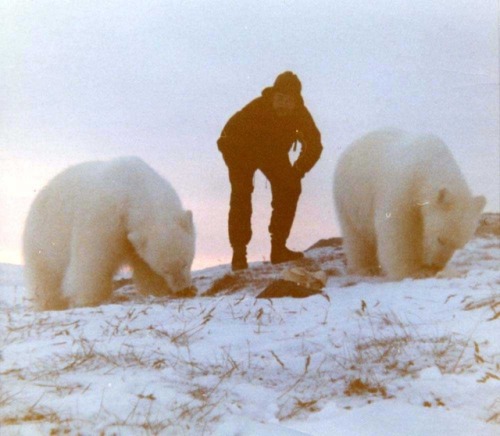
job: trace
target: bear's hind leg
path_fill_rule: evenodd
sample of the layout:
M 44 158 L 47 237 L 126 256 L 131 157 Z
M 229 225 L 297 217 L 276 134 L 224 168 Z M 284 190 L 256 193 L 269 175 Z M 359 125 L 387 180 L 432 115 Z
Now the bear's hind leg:
M 66 300 L 62 295 L 61 286 L 61 275 L 38 262 L 26 262 L 25 271 L 28 287 L 36 309 L 41 311 L 48 310 L 62 310 L 67 308 L 68 304 Z

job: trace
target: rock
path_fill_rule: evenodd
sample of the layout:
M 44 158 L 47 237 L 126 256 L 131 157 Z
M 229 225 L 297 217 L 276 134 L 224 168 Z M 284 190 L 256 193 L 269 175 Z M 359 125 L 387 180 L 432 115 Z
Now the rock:
M 313 289 L 308 288 L 300 285 L 288 280 L 284 280 L 280 279 L 273 282 L 264 289 L 256 298 L 282 298 L 286 297 L 299 298 L 305 298 L 314 295 L 322 294 L 321 290 Z

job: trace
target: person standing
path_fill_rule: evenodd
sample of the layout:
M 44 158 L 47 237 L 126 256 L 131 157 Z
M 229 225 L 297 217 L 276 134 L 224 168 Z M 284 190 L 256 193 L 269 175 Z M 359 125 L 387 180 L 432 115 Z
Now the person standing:
M 272 213 L 269 228 L 271 239 L 271 263 L 276 264 L 303 258 L 303 253 L 290 250 L 286 246 L 295 215 L 298 201 L 301 193 L 301 179 L 316 164 L 322 152 L 321 135 L 301 96 L 302 85 L 297 76 L 291 71 L 287 71 L 277 76 L 273 85 L 264 89 L 259 97 L 253 100 L 230 118 L 223 129 L 220 137 L 217 142 L 219 149 L 228 168 L 231 191 L 228 225 L 229 240 L 233 249 L 232 270 L 239 270 L 248 268 L 246 248 L 252 236 L 251 224 L 253 181 L 256 170 L 260 170 L 270 182 L 272 194 Z M 300 154 L 294 163 L 290 163 L 289 152 L 298 142 L 301 144 Z

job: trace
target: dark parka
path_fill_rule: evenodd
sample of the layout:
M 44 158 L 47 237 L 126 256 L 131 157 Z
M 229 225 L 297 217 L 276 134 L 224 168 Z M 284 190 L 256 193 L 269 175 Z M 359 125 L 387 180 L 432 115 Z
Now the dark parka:
M 294 113 L 286 117 L 278 117 L 273 110 L 272 103 L 273 87 L 263 89 L 262 95 L 252 101 L 242 109 L 233 115 L 226 124 L 218 141 L 218 147 L 229 165 L 248 160 L 258 165 L 263 161 L 273 160 L 289 153 L 296 140 L 298 132 L 302 134 L 303 142 L 300 154 L 294 166 L 300 178 L 313 167 L 318 160 L 322 152 L 321 135 L 314 122 L 301 97 Z

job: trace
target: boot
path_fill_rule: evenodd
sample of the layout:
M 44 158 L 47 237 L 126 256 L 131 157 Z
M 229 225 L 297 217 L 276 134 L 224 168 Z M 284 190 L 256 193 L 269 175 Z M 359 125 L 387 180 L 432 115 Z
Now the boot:
M 285 244 L 279 244 L 273 243 L 271 248 L 271 252 L 270 259 L 272 264 L 277 264 L 286 262 L 299 260 L 305 257 L 302 252 L 294 251 L 288 249 Z
M 233 247 L 233 252 L 232 263 L 231 263 L 233 272 L 234 271 L 247 269 L 248 265 L 246 257 L 246 246 L 239 246 L 237 247 Z

